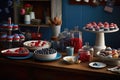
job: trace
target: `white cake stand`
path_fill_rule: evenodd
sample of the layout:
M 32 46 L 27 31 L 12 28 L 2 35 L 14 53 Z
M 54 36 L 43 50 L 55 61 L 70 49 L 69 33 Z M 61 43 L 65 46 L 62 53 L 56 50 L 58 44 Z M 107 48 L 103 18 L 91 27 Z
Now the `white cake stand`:
M 106 47 L 105 42 L 105 38 L 104 33 L 110 33 L 115 32 L 119 30 L 119 28 L 118 28 L 114 30 L 104 31 L 98 31 L 85 29 L 83 30 L 90 32 L 96 33 L 96 39 L 94 47 L 94 55 L 96 55 L 96 53 L 102 49 L 105 49 Z

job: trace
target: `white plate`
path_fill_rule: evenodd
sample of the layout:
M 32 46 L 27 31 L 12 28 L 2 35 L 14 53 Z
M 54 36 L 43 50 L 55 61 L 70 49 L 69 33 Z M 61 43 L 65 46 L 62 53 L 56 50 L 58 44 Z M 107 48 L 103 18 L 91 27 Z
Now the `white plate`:
M 49 41 L 39 40 L 40 41 L 42 42 L 38 45 L 40 46 L 31 46 L 31 42 L 38 42 L 38 40 L 30 40 L 31 41 L 27 41 L 23 43 L 24 46 L 31 50 L 34 50 L 44 48 L 50 48 L 51 47 L 51 43 Z M 44 41 L 46 44 L 42 46 L 41 45 Z
M 93 62 L 89 63 L 89 66 L 95 68 L 102 68 L 106 67 L 106 64 L 101 62 Z

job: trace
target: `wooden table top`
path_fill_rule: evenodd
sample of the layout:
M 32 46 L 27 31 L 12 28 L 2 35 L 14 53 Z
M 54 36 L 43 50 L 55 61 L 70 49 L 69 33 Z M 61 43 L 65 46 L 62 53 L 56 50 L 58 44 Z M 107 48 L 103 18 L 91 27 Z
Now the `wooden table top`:
M 107 68 L 109 67 L 107 67 L 100 69 L 95 69 L 88 66 L 90 65 L 87 65 L 91 62 L 83 62 L 79 64 L 66 64 L 64 63 L 62 58 L 63 58 L 65 55 L 65 53 L 62 53 L 62 57 L 61 59 L 55 61 L 45 62 L 37 61 L 32 58 L 24 60 L 13 60 L 2 57 L 0 57 L 0 63 L 7 63 L 20 65 L 32 67 L 41 68 L 46 68 L 59 70 L 66 71 L 74 72 L 79 73 L 84 73 L 89 72 L 94 74 L 98 74 L 111 75 L 116 75 L 114 76 L 118 75 L 118 74 L 110 72 L 111 71 L 107 71 Z M 96 60 L 95 58 L 94 60 Z

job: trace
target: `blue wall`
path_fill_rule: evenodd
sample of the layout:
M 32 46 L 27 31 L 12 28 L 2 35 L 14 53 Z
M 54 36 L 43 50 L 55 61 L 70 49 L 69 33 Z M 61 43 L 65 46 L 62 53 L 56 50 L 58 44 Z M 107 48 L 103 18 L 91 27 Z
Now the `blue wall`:
M 63 12 L 62 18 L 63 16 L 62 20 L 63 18 L 62 31 L 65 27 L 66 28 L 72 29 L 74 26 L 78 25 L 83 34 L 83 41 L 85 42 L 87 42 L 85 41 L 90 42 L 91 45 L 94 45 L 95 41 L 95 34 L 93 33 L 83 31 L 82 29 L 85 25 L 86 24 L 89 22 L 93 22 L 93 21 L 97 22 L 102 21 L 100 22 L 104 22 L 106 21 L 110 23 L 111 22 L 118 23 L 116 24 L 120 25 L 120 6 L 116 6 L 113 8 L 113 12 L 111 13 L 105 12 L 104 10 L 104 6 L 99 6 L 95 7 L 87 5 L 73 5 L 69 4 L 69 0 L 61 0 L 63 1 L 62 4 L 62 10 L 63 8 L 62 12 Z M 120 38 L 120 34 L 119 31 L 114 33 L 105 34 L 106 44 L 107 46 L 118 47 L 120 46 L 119 44 L 118 46 Z
M 104 6 L 100 6 L 94 7 L 87 5 L 71 5 L 69 4 L 69 0 L 62 0 L 62 20 L 63 18 L 62 30 L 62 32 L 64 28 L 74 29 L 72 28 L 75 26 L 79 26 L 79 27 L 83 34 L 82 33 L 83 39 L 83 41 L 86 42 L 90 42 L 90 46 L 91 45 L 93 46 L 95 42 L 95 34 L 93 33 L 87 32 L 81 29 L 86 25 L 84 24 L 87 24 L 89 22 L 93 22 L 93 21 L 97 22 L 102 21 L 100 22 L 104 22 L 106 21 L 110 23 L 111 22 L 117 23 L 119 27 L 120 25 L 120 6 L 116 6 L 113 8 L 113 12 L 111 13 L 105 12 L 104 10 Z M 115 48 L 116 48 L 120 47 L 119 43 L 120 39 L 120 31 L 113 33 L 105 34 L 106 44 L 107 46 L 111 46 Z M 8 6 L 7 1 L 11 1 L 10 2 L 13 0 L 5 0 L 4 4 L 3 2 L 1 3 L 6 5 L 1 5 L 0 8 L 1 9 L 4 11 L 0 12 L 0 23 L 5 20 L 7 20 L 7 17 L 11 16 L 11 15 L 12 11 L 13 13 L 11 5 L 9 5 Z M 50 40 L 52 32 L 51 33 L 51 28 L 40 28 L 40 32 L 43 34 L 42 39 L 46 40 Z M 6 13 L 4 8 L 7 6 L 8 8 L 11 12 L 11 13 Z M 34 28 L 30 29 L 33 31 L 37 31 L 37 29 L 36 28 L 32 29 Z M 26 28 L 24 28 L 23 30 L 24 32 Z M 2 1 L 4 0 L 0 0 L 0 2 Z M 3 15 L 4 13 L 4 17 Z

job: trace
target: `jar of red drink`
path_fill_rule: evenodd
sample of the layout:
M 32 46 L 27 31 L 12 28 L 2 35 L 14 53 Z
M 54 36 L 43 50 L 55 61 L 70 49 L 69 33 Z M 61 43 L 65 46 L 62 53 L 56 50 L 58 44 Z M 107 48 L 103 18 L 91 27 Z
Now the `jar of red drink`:
M 71 34 L 70 45 L 74 47 L 74 52 L 77 53 L 78 53 L 78 50 L 82 48 L 82 32 L 80 31 L 79 30 L 77 25 L 74 29 L 75 30 L 73 30 L 69 33 Z
M 81 60 L 83 62 L 87 62 L 92 60 L 92 56 L 89 50 L 79 49 L 78 54 L 78 60 Z

